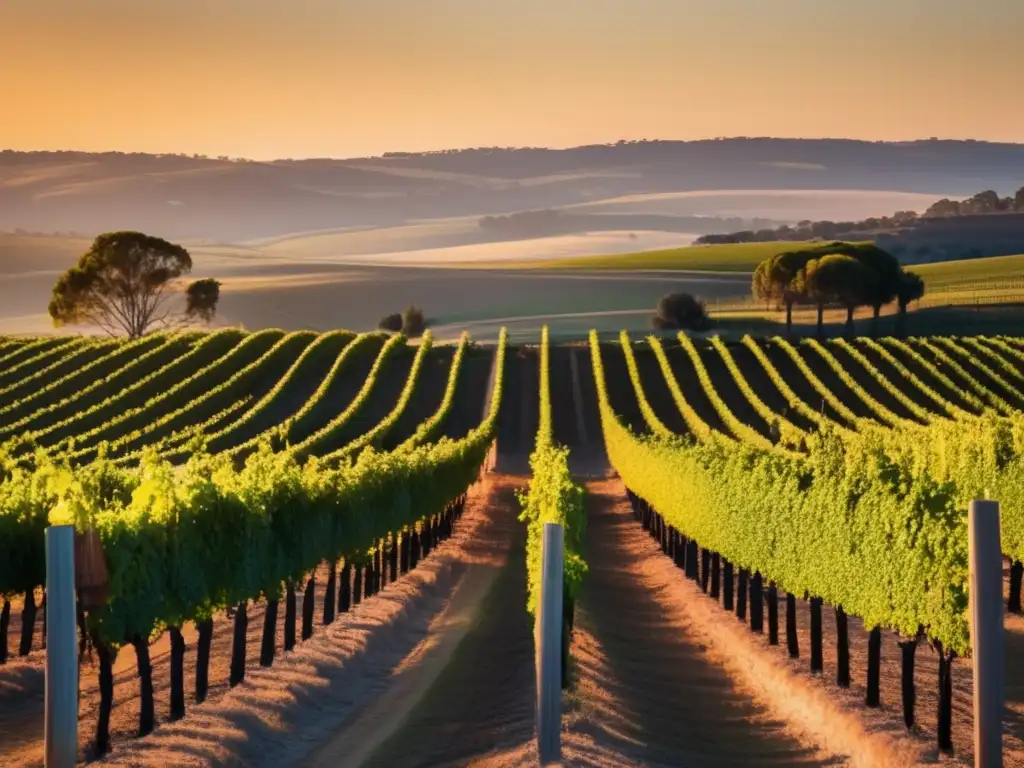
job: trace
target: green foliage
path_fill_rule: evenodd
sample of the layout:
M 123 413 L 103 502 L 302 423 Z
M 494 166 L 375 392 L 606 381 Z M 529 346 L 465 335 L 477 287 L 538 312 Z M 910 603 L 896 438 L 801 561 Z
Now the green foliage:
M 199 320 L 205 323 L 211 322 L 216 312 L 217 305 L 219 301 L 221 283 L 214 279 L 209 278 L 195 281 L 186 288 L 186 317 Z
M 283 333 L 278 330 L 249 335 L 233 329 L 227 329 L 209 335 L 181 355 L 155 371 L 119 389 L 105 399 L 81 410 L 76 410 L 63 419 L 32 432 L 34 438 L 49 445 L 51 453 L 66 450 L 71 442 L 76 441 L 80 444 L 104 433 L 109 429 L 140 415 L 148 408 L 183 393 L 192 393 L 194 383 L 198 382 L 220 362 L 247 356 L 252 347 Z
M 767 304 L 785 305 L 789 309 L 795 303 L 813 304 L 819 308 L 819 328 L 821 324 L 821 309 L 828 304 L 837 304 L 847 309 L 849 326 L 855 308 L 864 305 L 871 306 L 877 316 L 882 306 L 896 299 L 902 302 L 905 296 L 915 294 L 911 298 L 920 298 L 924 289 L 920 276 L 902 270 L 896 258 L 873 243 L 833 241 L 774 253 L 758 264 L 753 273 L 751 288 L 754 298 Z
M 399 334 L 390 337 L 384 344 L 362 386 L 358 393 L 345 409 L 317 431 L 290 449 L 296 456 L 303 458 L 315 453 L 319 444 L 330 439 L 334 435 L 340 432 L 350 421 L 357 414 L 364 408 L 369 400 L 382 368 L 392 353 L 407 342 L 404 335 Z
M 654 327 L 658 329 L 681 329 L 701 331 L 709 328 L 711 323 L 705 303 L 699 300 L 689 293 L 676 293 L 665 294 L 660 300 L 653 321 Z
M 408 338 L 416 338 L 421 336 L 426 329 L 426 320 L 423 311 L 413 304 L 406 308 L 402 314 L 402 321 L 401 332 Z
M 808 434 L 789 420 L 777 414 L 762 401 L 741 371 L 728 348 L 720 337 L 716 336 L 711 339 L 712 347 L 718 352 L 726 366 L 734 382 L 757 414 L 777 432 L 777 442 L 792 448 L 800 448 Z
M 401 452 L 379 453 L 369 446 L 356 461 L 331 468 L 315 458 L 300 464 L 292 451 L 274 452 L 266 439 L 239 469 L 229 454 L 194 453 L 183 467 L 176 468 L 148 449 L 138 469 L 120 469 L 104 458 L 72 470 L 41 453 L 29 464 L 4 459 L 0 490 L 0 594 L 14 594 L 37 586 L 43 581 L 43 531 L 48 522 L 73 523 L 81 530 L 96 529 L 102 542 L 110 576 L 107 604 L 89 615 L 89 624 L 104 641 L 116 646 L 136 635 L 147 637 L 163 627 L 205 617 L 228 606 L 265 595 L 279 596 L 283 583 L 298 579 L 323 560 L 361 557 L 375 541 L 441 512 L 476 479 L 493 443 L 502 396 L 507 335 L 503 329 L 496 358 L 496 372 L 490 410 L 485 420 L 462 440 L 442 440 Z
M 283 438 L 290 443 L 303 440 L 310 434 L 310 426 L 315 422 L 315 415 L 325 404 L 327 396 L 340 376 L 348 372 L 356 357 L 382 347 L 387 337 L 382 333 L 364 333 L 358 335 L 342 349 L 331 368 L 314 393 L 306 402 L 299 411 L 286 422 Z M 234 452 L 241 454 L 252 447 L 253 443 L 235 447 Z
M 122 231 L 99 235 L 75 266 L 62 275 L 53 289 L 48 311 L 56 326 L 86 323 L 98 326 L 113 335 L 120 330 L 133 339 L 143 335 L 154 325 L 166 323 L 173 312 L 167 305 L 172 296 L 178 280 L 192 270 L 192 261 L 187 249 L 162 239 L 138 232 Z M 186 317 L 209 321 L 213 316 L 219 296 L 219 282 L 201 279 L 186 289 Z
M 467 333 L 463 332 L 451 363 L 449 374 L 442 400 L 434 414 L 419 425 L 414 433 L 395 450 L 406 450 L 433 441 L 452 409 L 463 360 L 469 344 L 469 337 Z M 499 354 L 504 355 L 503 348 L 499 343 Z
M 356 457 L 365 448 L 372 445 L 380 450 L 380 442 L 401 418 L 413 396 L 420 378 L 420 372 L 425 360 L 433 345 L 433 337 L 427 330 L 420 344 L 399 398 L 391 412 L 375 426 L 357 438 L 333 452 L 322 457 L 324 461 L 344 461 Z M 463 344 L 469 334 L 463 334 Z
M 52 366 L 52 370 L 43 375 L 46 379 L 35 381 L 29 392 L 23 392 L 15 399 L 0 407 L 0 420 L 9 422 L 66 399 L 97 384 L 105 375 L 131 363 L 132 359 L 148 354 L 166 344 L 168 337 L 156 334 L 125 344 L 108 341 L 99 342 L 80 348 L 79 352 L 100 354 L 81 365 L 74 350 Z M 53 373 L 61 366 L 70 366 L 70 370 L 58 376 Z
M 828 432 L 812 436 L 808 459 L 793 458 L 738 443 L 635 436 L 623 425 L 609 404 L 597 334 L 591 333 L 591 349 L 605 441 L 611 462 L 628 487 L 651 504 L 677 529 L 741 567 L 754 570 L 787 591 L 820 597 L 862 618 L 868 626 L 880 625 L 913 637 L 922 625 L 927 635 L 957 653 L 968 651 L 966 526 L 963 511 L 956 503 L 954 486 L 933 480 L 927 473 L 912 475 L 888 460 L 884 450 L 866 440 L 855 444 Z
M 247 395 L 242 385 L 264 362 L 276 356 L 302 336 L 295 334 L 286 334 L 278 329 L 268 329 L 247 336 L 226 354 L 196 371 L 170 388 L 158 394 L 138 408 L 124 410 L 94 429 L 74 436 L 75 443 L 81 447 L 69 454 L 76 462 L 85 462 L 95 457 L 101 442 L 109 443 L 111 451 L 117 454 L 131 449 L 132 444 L 144 436 L 153 434 L 172 425 L 195 407 L 214 402 L 216 397 L 227 391 L 233 392 L 240 399 Z M 225 381 L 223 374 L 234 371 Z
M 563 527 L 563 556 L 565 593 L 570 600 L 575 600 L 586 568 L 583 552 L 586 521 L 584 505 L 585 489 L 573 482 L 568 463 L 569 449 L 554 444 L 550 390 L 550 350 L 548 328 L 543 326 L 539 364 L 539 422 L 535 448 L 530 458 L 531 476 L 527 491 L 517 494 L 523 509 L 519 519 L 527 523 L 526 553 L 528 582 L 527 610 L 536 617 L 541 585 L 543 528 L 546 522 L 557 523 Z
M 402 331 L 403 321 L 402 313 L 392 313 L 382 318 L 378 325 L 379 329 L 385 331 L 397 333 Z

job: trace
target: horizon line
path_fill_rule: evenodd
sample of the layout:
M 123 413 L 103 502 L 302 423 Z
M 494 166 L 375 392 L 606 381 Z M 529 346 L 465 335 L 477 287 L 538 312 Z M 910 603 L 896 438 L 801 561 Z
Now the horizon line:
M 37 148 L 28 149 L 0 148 L 0 154 L 74 154 L 97 155 L 114 154 L 159 157 L 179 157 L 230 162 L 270 163 L 321 160 L 343 161 L 385 159 L 390 156 L 410 155 L 415 156 L 453 154 L 477 151 L 545 151 L 556 152 L 601 147 L 609 148 L 618 146 L 642 144 L 693 144 L 738 141 L 762 141 L 843 142 L 878 145 L 901 145 L 930 143 L 973 144 L 1013 147 L 1024 147 L 1024 141 L 998 141 L 986 139 L 955 137 L 940 137 L 889 139 L 870 139 L 835 136 L 748 136 L 737 135 L 686 139 L 657 138 L 629 139 L 558 146 L 520 145 L 486 145 L 414 150 L 389 150 L 376 154 L 343 156 L 321 155 L 300 155 L 259 158 L 200 152 L 108 149 L 100 150 Z

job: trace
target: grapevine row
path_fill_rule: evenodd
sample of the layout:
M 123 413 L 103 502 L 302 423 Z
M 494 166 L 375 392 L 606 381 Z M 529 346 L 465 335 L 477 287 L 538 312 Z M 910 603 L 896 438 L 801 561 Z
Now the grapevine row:
M 68 375 L 75 376 L 102 364 L 112 351 L 115 356 L 122 345 L 107 339 L 90 339 L 86 338 L 66 347 L 50 362 L 26 375 L 20 377 L 0 388 L 0 413 L 7 409 L 24 402 L 34 400 L 49 391 L 54 381 L 61 381 Z
M 397 447 L 398 451 L 408 450 L 427 443 L 435 439 L 440 429 L 451 412 L 459 379 L 462 372 L 462 365 L 468 346 L 468 336 L 463 336 L 452 360 L 448 378 L 441 402 L 435 413 L 423 422 L 410 437 Z
M 861 351 L 844 339 L 836 339 L 835 344 L 848 353 L 880 386 L 923 423 L 927 424 L 932 422 L 938 417 L 932 411 L 917 404 L 913 399 L 908 396 L 875 366 L 865 356 Z M 889 360 L 895 365 L 897 371 L 937 403 L 941 409 L 946 410 L 941 398 L 902 365 L 889 356 Z M 954 415 L 947 410 L 947 415 Z M 882 355 L 887 354 L 882 349 Z
M 573 482 L 568 463 L 569 449 L 554 443 L 550 389 L 550 349 L 548 329 L 543 326 L 539 359 L 539 416 L 535 447 L 530 457 L 531 475 L 526 493 L 518 494 L 523 510 L 520 519 L 527 523 L 526 557 L 528 590 L 527 610 L 536 618 L 540 600 L 544 525 L 549 522 L 561 525 L 563 530 L 564 603 L 562 629 L 562 652 L 563 688 L 567 680 L 569 641 L 575 602 L 586 567 L 583 552 L 585 532 L 584 488 Z
M 202 372 L 209 370 L 222 358 L 226 359 L 249 338 L 237 330 L 230 329 L 211 334 L 190 348 L 185 353 L 138 380 L 115 391 L 105 399 L 84 409 L 76 410 L 66 417 L 31 432 L 31 436 L 38 442 L 47 444 L 50 452 L 57 453 L 67 449 L 71 443 L 101 434 L 109 422 L 123 417 L 130 412 L 134 413 L 144 411 L 146 406 L 184 387 Z M 119 373 L 111 379 L 119 381 L 123 376 Z M 141 407 L 131 405 L 141 399 Z M 161 394 L 152 395 L 154 391 Z
M 980 382 L 969 372 L 951 355 L 943 348 L 923 338 L 911 340 L 919 347 L 927 350 L 939 361 L 955 372 L 978 396 L 987 402 L 990 406 L 1004 414 L 1012 413 L 1014 408 L 1003 398 Z
M 313 334 L 309 332 L 296 332 L 283 335 L 268 349 L 251 362 L 245 362 L 237 371 L 225 364 L 231 354 L 192 377 L 188 387 L 176 388 L 155 399 L 133 416 L 140 416 L 135 420 L 144 422 L 141 426 L 129 432 L 124 431 L 131 419 L 114 419 L 106 424 L 107 431 L 112 426 L 121 426 L 115 438 L 107 441 L 110 457 L 132 450 L 131 446 L 148 436 L 153 443 L 161 438 L 161 431 L 173 432 L 175 423 L 194 419 L 206 408 L 217 403 L 218 398 L 225 396 L 235 401 L 247 396 L 246 389 L 257 374 L 293 354 L 297 345 L 301 348 L 310 343 Z M 82 448 L 69 454 L 71 459 L 80 462 L 95 455 L 96 445 Z M 267 337 L 271 339 L 280 334 L 276 332 Z M 219 381 L 214 386 L 207 388 L 212 381 Z M 228 374 L 226 380 L 219 374 Z M 244 343 L 235 349 L 243 349 Z
M 950 390 L 957 392 L 959 396 L 973 408 L 980 412 L 987 407 L 985 403 L 973 393 L 969 392 L 958 386 L 935 365 L 921 354 L 911 345 L 900 339 L 888 337 L 878 342 L 871 340 L 871 346 L 882 349 L 884 345 L 896 350 L 913 361 Z
M 334 331 L 318 335 L 305 347 L 283 375 L 268 392 L 240 417 L 227 421 L 226 416 L 222 418 L 214 417 L 208 422 L 208 426 L 223 422 L 223 426 L 207 435 L 205 428 L 188 428 L 184 432 L 201 433 L 206 435 L 205 450 L 211 453 L 218 453 L 228 448 L 232 436 L 237 434 L 249 424 L 275 406 L 288 386 L 294 383 L 303 367 L 309 360 L 339 340 L 344 344 L 350 343 L 355 336 L 349 331 Z M 180 452 L 166 457 L 172 461 L 180 461 L 186 458 L 185 453 Z M 246 443 L 253 446 L 261 438 L 258 433 Z M 272 429 L 278 429 L 281 425 L 275 425 Z
M 315 447 L 340 432 L 349 422 L 368 402 L 381 370 L 393 352 L 406 343 L 406 338 L 399 333 L 388 339 L 382 347 L 359 392 L 345 410 L 332 419 L 325 425 L 301 442 L 289 449 L 297 456 L 303 458 L 315 452 Z
M 324 461 L 343 461 L 357 456 L 365 448 L 372 445 L 379 447 L 380 442 L 395 425 L 404 413 L 415 392 L 420 379 L 420 372 L 433 345 L 433 337 L 429 330 L 424 335 L 417 351 L 402 391 L 395 405 L 388 415 L 371 429 L 347 444 L 323 457 Z M 459 343 L 461 348 L 468 342 L 468 334 L 464 332 Z
M 819 597 L 863 618 L 867 626 L 886 626 L 913 638 L 921 627 L 947 649 L 963 654 L 969 647 L 966 612 L 966 528 L 950 489 L 923 475 L 909 477 L 877 471 L 886 458 L 869 448 L 824 435 L 813 437 L 812 463 L 742 444 L 698 443 L 632 435 L 609 406 L 598 337 L 592 332 L 591 348 L 604 436 L 610 460 L 626 486 L 654 507 L 675 529 L 732 562 L 794 594 Z M 889 531 L 915 531 L 915 535 L 891 537 Z

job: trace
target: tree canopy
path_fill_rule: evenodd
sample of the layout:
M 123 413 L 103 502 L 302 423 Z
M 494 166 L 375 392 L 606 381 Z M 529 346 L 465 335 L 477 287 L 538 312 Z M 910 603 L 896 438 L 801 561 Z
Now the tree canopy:
M 785 308 L 787 313 L 787 331 L 791 330 L 792 308 L 794 304 L 810 304 L 818 307 L 818 327 L 821 332 L 824 306 L 837 304 L 847 309 L 847 329 L 852 331 L 853 313 L 858 306 L 871 306 L 876 321 L 882 307 L 909 292 L 918 291 L 910 300 L 918 299 L 923 292 L 923 282 L 918 275 L 904 271 L 895 256 L 871 243 L 830 242 L 818 246 L 779 253 L 762 261 L 755 270 L 752 281 L 752 293 L 756 299 Z M 900 313 L 904 312 L 908 302 L 900 302 Z
M 186 287 L 184 310 L 176 312 L 171 302 L 180 287 L 180 279 L 192 270 L 192 261 L 188 251 L 181 246 L 140 232 L 122 231 L 99 235 L 77 264 L 62 275 L 53 288 L 48 311 L 56 326 L 87 323 L 97 325 L 112 335 L 123 332 L 131 338 L 138 338 L 154 327 L 167 327 L 193 320 L 208 322 L 214 317 L 219 299 L 220 283 L 212 279 L 197 280 Z

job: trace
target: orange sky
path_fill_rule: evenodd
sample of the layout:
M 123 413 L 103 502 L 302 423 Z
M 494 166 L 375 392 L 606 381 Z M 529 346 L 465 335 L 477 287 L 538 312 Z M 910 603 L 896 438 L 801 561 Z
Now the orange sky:
M 0 148 L 195 152 L 259 158 L 366 155 L 388 151 L 487 145 L 562 146 L 636 138 L 696 138 L 733 135 L 822 136 L 892 139 L 938 136 L 1024 142 L 1024 101 L 1020 79 L 1024 69 L 1024 3 L 1019 0 L 577 0 L 65 0 L 0 0 Z

